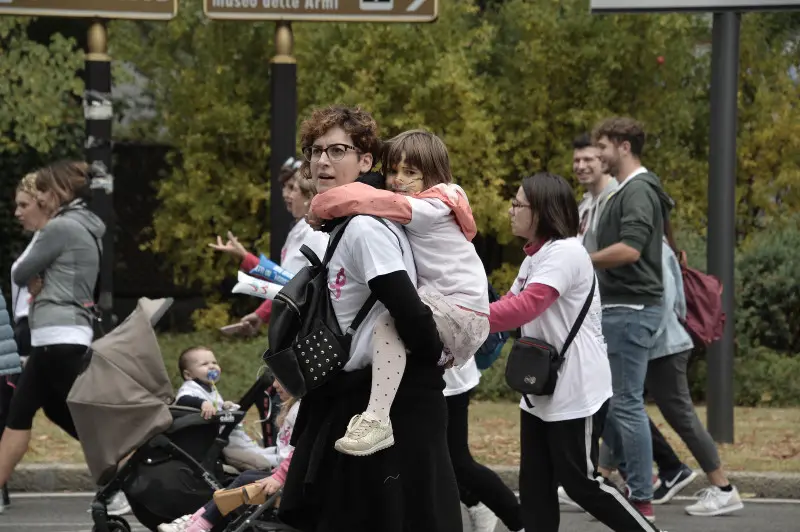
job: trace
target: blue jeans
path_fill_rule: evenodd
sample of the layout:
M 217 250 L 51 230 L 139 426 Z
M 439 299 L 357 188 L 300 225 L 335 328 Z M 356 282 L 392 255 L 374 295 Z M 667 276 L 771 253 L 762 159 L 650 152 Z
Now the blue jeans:
M 641 310 L 619 307 L 603 308 L 602 325 L 607 345 L 612 377 L 613 396 L 610 401 L 606 425 L 603 436 L 604 441 L 623 458 L 627 469 L 627 484 L 631 491 L 631 499 L 637 501 L 649 501 L 653 499 L 652 476 L 652 444 L 648 418 L 644 403 L 644 388 L 650 354 L 657 340 L 656 333 L 662 318 L 661 306 L 648 306 Z

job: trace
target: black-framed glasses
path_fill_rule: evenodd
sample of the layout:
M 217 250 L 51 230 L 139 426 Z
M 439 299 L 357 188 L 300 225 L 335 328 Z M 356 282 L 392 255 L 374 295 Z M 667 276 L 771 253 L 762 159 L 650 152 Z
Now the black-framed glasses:
M 317 146 L 307 146 L 302 149 L 302 152 L 307 161 L 311 162 L 315 162 L 319 161 L 323 153 L 326 153 L 328 158 L 332 161 L 335 162 L 341 161 L 345 156 L 349 150 L 359 153 L 359 150 L 355 147 L 351 145 L 340 143 L 336 144 L 332 144 L 325 148 Z

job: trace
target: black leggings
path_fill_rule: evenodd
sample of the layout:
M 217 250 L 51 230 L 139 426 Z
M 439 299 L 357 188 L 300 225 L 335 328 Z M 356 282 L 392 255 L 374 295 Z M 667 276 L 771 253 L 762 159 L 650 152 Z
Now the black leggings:
M 448 427 L 447 434 L 449 450 L 459 489 L 461 501 L 468 506 L 474 506 L 480 502 L 484 503 L 512 532 L 523 528 L 520 505 L 515 495 L 493 471 L 475 461 L 471 455 L 468 444 L 468 412 L 470 391 L 454 396 L 446 397 L 448 409 Z
M 39 409 L 43 408 L 50 419 L 77 440 L 77 433 L 66 401 L 72 385 L 83 368 L 87 346 L 68 344 L 61 344 L 33 348 L 13 395 L 6 427 L 17 430 L 30 430 L 35 416 Z

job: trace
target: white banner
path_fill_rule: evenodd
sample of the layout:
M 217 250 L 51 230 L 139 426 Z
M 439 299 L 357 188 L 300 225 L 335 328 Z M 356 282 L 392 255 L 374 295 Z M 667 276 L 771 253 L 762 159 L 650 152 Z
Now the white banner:
M 800 0 L 591 0 L 591 10 L 596 11 L 636 12 L 643 11 L 659 11 L 663 12 L 693 10 L 702 11 L 747 10 L 763 9 L 780 10 L 800 9 Z

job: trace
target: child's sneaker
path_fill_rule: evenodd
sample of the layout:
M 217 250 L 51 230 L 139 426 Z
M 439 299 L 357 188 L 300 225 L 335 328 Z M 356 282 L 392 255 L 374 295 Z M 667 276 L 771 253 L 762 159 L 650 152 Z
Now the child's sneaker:
M 192 515 L 185 515 L 176 519 L 170 523 L 165 523 L 158 526 L 158 532 L 185 532 L 192 523 Z
M 685 508 L 685 511 L 692 516 L 702 516 L 706 517 L 722 515 L 743 509 L 743 504 L 738 491 L 734 486 L 731 491 L 723 491 L 719 487 L 713 486 L 700 491 L 698 493 L 699 501 Z
M 345 454 L 356 456 L 367 456 L 394 445 L 393 429 L 389 419 L 382 421 L 370 413 L 366 412 L 351 418 L 344 436 L 335 442 L 335 449 Z

